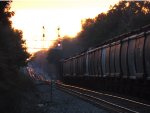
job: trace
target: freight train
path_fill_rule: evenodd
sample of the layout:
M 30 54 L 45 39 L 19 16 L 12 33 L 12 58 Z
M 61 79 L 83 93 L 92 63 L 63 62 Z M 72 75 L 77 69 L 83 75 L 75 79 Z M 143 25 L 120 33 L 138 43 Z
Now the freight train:
M 98 47 L 92 48 L 86 51 L 72 57 L 65 59 L 61 60 L 61 71 L 60 73 L 62 77 L 62 81 L 69 84 L 81 85 L 81 86 L 99 90 L 110 91 L 131 95 L 143 98 L 150 99 L 150 25 L 138 29 L 130 32 L 119 36 L 105 42 L 99 45 Z

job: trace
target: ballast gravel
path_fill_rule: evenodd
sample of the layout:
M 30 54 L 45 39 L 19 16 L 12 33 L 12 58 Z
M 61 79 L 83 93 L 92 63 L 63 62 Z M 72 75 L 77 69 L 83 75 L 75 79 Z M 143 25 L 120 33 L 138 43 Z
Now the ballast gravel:
M 61 91 L 56 88 L 55 85 L 52 86 L 52 90 L 50 85 L 37 85 L 37 90 L 36 94 L 38 95 L 38 103 L 35 105 L 36 109 L 36 113 L 109 113 L 109 112 L 95 106 L 82 100 L 78 98 Z M 51 94 L 51 90 L 52 92 L 52 97 Z

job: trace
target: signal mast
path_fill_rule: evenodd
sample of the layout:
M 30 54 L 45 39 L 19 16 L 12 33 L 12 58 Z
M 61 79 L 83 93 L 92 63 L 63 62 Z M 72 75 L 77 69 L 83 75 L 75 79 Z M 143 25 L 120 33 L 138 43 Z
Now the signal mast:
M 60 35 L 60 27 L 57 28 L 58 34 L 58 38 L 57 49 L 62 49 L 62 45 Z
M 42 27 L 43 33 L 42 40 L 43 44 L 42 42 L 42 48 L 46 47 L 44 46 L 45 38 L 45 27 L 44 26 Z

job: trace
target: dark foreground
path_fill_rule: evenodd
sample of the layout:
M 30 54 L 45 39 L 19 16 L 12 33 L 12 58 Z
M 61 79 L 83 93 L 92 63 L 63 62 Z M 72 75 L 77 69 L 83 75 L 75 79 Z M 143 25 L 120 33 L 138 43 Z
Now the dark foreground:
M 19 113 L 108 113 L 108 112 L 102 109 L 96 107 L 77 98 L 60 91 L 56 89 L 54 85 L 53 84 L 52 93 L 52 99 L 51 96 L 51 87 L 48 85 L 36 83 L 36 90 L 25 93 L 24 96 L 25 97 L 22 101 L 21 106 L 21 112 Z

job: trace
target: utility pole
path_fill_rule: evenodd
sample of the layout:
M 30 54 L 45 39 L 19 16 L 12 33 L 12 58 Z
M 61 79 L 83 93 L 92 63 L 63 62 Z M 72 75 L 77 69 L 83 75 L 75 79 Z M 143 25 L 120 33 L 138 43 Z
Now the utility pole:
M 50 90 L 51 93 L 50 98 L 51 104 L 53 101 L 53 80 L 51 80 L 50 86 L 51 92 Z

